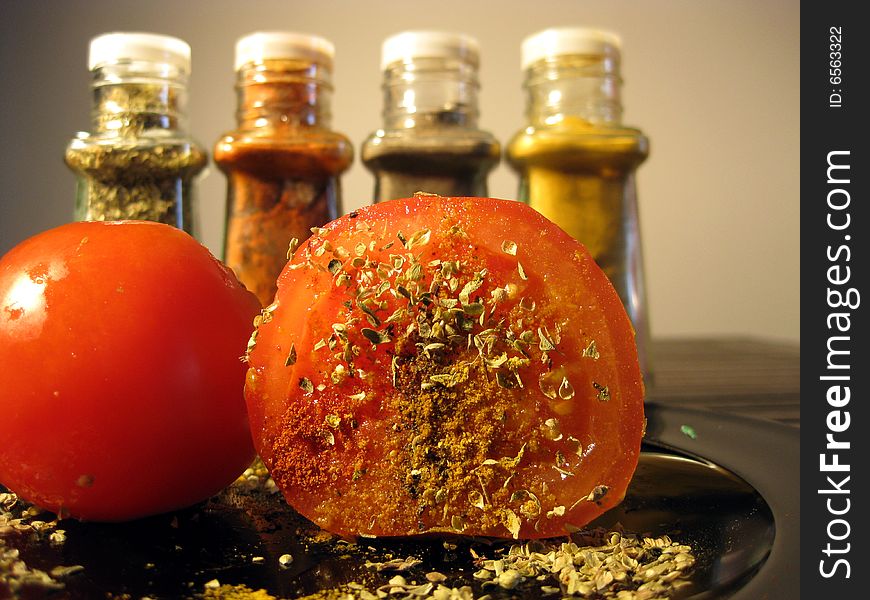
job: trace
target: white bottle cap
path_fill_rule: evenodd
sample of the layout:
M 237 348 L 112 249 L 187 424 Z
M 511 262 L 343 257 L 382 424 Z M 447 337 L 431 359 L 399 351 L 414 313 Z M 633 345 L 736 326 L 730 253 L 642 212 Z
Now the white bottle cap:
M 619 56 L 621 45 L 621 39 L 617 34 L 602 30 L 576 27 L 574 28 L 552 28 L 530 35 L 523 40 L 521 48 L 521 65 L 524 70 L 539 60 L 566 55 L 602 55 Z
M 333 43 L 322 37 L 310 34 L 286 32 L 255 32 L 238 39 L 235 49 L 235 66 L 236 70 L 249 63 L 260 63 L 265 60 L 272 59 L 294 59 L 307 60 L 321 64 L 331 71 L 335 50 Z
M 470 36 L 458 33 L 434 31 L 406 31 L 387 38 L 382 44 L 381 67 L 384 71 L 391 63 L 408 61 L 417 58 L 431 58 L 436 57 L 460 59 L 477 67 L 479 62 L 479 46 L 477 40 Z
M 185 73 L 189 73 L 191 65 L 191 48 L 185 41 L 171 36 L 149 33 L 114 32 L 101 35 L 92 39 L 89 48 L 88 67 L 90 71 L 106 65 L 129 61 L 146 61 L 170 64 Z

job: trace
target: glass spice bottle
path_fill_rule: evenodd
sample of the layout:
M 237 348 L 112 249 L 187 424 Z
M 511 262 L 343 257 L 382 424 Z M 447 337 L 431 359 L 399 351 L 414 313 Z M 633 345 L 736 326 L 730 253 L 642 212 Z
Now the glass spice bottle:
M 478 128 L 478 76 L 479 54 L 477 41 L 467 35 L 445 32 L 408 31 L 394 35 L 384 41 L 382 51 L 384 105 L 383 112 L 384 128 L 372 133 L 362 145 L 362 161 L 375 177 L 375 202 L 410 196 L 420 191 L 447 196 L 487 196 L 487 174 L 498 164 L 501 151 L 499 144 L 491 134 Z
M 194 235 L 196 215 L 193 202 L 193 180 L 207 165 L 207 154 L 187 135 L 187 83 L 190 72 L 190 48 L 186 41 L 154 33 L 106 33 L 90 41 L 88 62 L 92 77 L 93 101 L 91 115 L 93 132 L 79 132 L 66 149 L 65 162 L 77 176 L 75 215 L 76 220 L 110 220 L 131 219 L 156 221 L 173 225 Z
M 340 176 L 351 164 L 353 157 L 352 143 L 345 136 L 330 129 L 334 45 L 326 39 L 308 34 L 281 32 L 257 32 L 239 39 L 236 46 L 235 62 L 238 100 L 237 129 L 227 133 L 217 142 L 214 151 L 215 162 L 228 178 L 225 245 L 225 260 L 249 290 L 256 294 L 265 307 L 273 301 L 277 279 L 287 261 L 289 244 L 293 238 L 308 239 L 311 228 L 322 225 L 342 214 Z
M 522 44 L 522 66 L 525 72 L 524 88 L 527 96 L 527 126 L 513 137 L 507 148 L 507 160 L 520 176 L 519 199 L 528 203 L 585 245 L 613 283 L 635 328 L 641 367 L 648 382 L 653 378 L 649 350 L 649 328 L 636 191 L 635 170 L 648 156 L 648 139 L 640 130 L 623 126 L 622 121 L 620 61 L 621 39 L 613 33 L 581 28 L 548 29 L 527 37 Z

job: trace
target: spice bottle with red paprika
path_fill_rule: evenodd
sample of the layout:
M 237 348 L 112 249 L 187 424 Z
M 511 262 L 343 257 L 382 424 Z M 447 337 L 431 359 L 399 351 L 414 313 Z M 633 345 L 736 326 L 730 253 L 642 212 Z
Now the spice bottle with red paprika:
M 447 196 L 487 196 L 487 174 L 499 163 L 500 146 L 492 134 L 478 128 L 478 76 L 479 54 L 477 41 L 468 35 L 436 31 L 406 31 L 387 38 L 382 46 L 382 59 L 384 102 L 383 115 L 384 127 L 371 134 L 362 146 L 362 161 L 375 177 L 375 202 L 411 196 L 420 191 Z
M 224 258 L 245 286 L 256 294 L 264 306 L 273 302 L 277 279 L 287 261 L 289 245 L 293 239 L 304 240 L 310 236 L 312 227 L 320 226 L 342 214 L 340 176 L 350 165 L 353 157 L 352 143 L 344 135 L 331 130 L 331 104 L 334 46 L 330 41 L 315 35 L 284 32 L 256 32 L 241 38 L 236 45 L 235 61 L 238 99 L 237 129 L 225 134 L 214 147 L 214 161 L 227 176 L 228 184 Z

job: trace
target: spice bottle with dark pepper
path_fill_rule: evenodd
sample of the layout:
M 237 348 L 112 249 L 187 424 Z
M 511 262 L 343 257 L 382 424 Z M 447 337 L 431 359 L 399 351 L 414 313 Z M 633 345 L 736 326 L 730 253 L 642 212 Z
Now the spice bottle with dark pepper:
M 65 163 L 77 174 L 76 220 L 107 220 L 134 219 L 158 221 L 176 226 L 191 234 L 195 233 L 193 196 L 194 178 L 207 165 L 207 154 L 187 135 L 187 83 L 190 70 L 190 47 L 186 42 L 173 37 L 147 33 L 110 33 L 93 38 L 89 48 L 89 66 L 92 76 L 92 131 L 78 133 L 65 150 Z
M 649 382 L 652 372 L 649 354 L 649 328 L 635 180 L 635 170 L 648 156 L 648 139 L 640 130 L 624 126 L 622 120 L 620 60 L 622 40 L 611 32 L 581 28 L 548 29 L 528 37 L 522 42 L 522 66 L 525 72 L 524 88 L 527 96 L 527 126 L 513 137 L 507 148 L 507 161 L 520 175 L 519 197 L 584 244 L 613 283 L 634 325 L 642 370 Z
M 383 42 L 382 59 L 384 102 L 383 113 L 384 127 L 371 134 L 362 146 L 362 161 L 375 177 L 375 201 L 406 197 L 421 191 L 447 196 L 487 196 L 487 174 L 499 163 L 500 145 L 490 133 L 478 129 L 478 74 L 479 54 L 477 41 L 468 36 L 449 32 L 409 31 L 392 36 Z
M 256 294 L 264 306 L 273 302 L 277 279 L 287 261 L 289 243 L 292 239 L 305 240 L 311 235 L 311 228 L 320 226 L 342 214 L 340 176 L 350 165 L 353 157 L 352 143 L 345 136 L 330 129 L 334 46 L 330 41 L 314 35 L 284 32 L 257 32 L 239 39 L 236 46 L 237 92 L 238 96 L 237 129 L 227 133 L 217 142 L 214 151 L 215 162 L 228 178 L 225 261 L 248 288 Z

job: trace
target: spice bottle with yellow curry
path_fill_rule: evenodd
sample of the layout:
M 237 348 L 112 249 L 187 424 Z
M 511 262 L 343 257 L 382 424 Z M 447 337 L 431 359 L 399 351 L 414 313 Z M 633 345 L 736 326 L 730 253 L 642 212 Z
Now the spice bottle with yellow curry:
M 245 286 L 256 294 L 265 307 L 272 302 L 276 289 L 276 281 L 287 260 L 290 241 L 295 238 L 307 239 L 311 229 L 334 219 L 341 213 L 340 175 L 351 165 L 353 154 L 352 144 L 345 136 L 330 129 L 334 46 L 330 41 L 314 35 L 284 32 L 256 32 L 243 37 L 236 44 L 235 62 L 238 94 L 237 130 L 226 133 L 217 143 L 214 150 L 215 162 L 228 177 L 227 216 L 224 253 L 225 260 Z
M 519 197 L 585 245 L 614 285 L 634 326 L 642 370 L 649 383 L 652 373 L 649 354 L 649 331 L 635 181 L 635 171 L 648 155 L 648 140 L 640 130 L 624 126 L 621 121 L 620 68 L 621 39 L 613 33 L 583 28 L 547 29 L 528 37 L 522 42 L 522 66 L 525 72 L 527 126 L 513 137 L 507 148 L 507 161 L 520 175 Z

